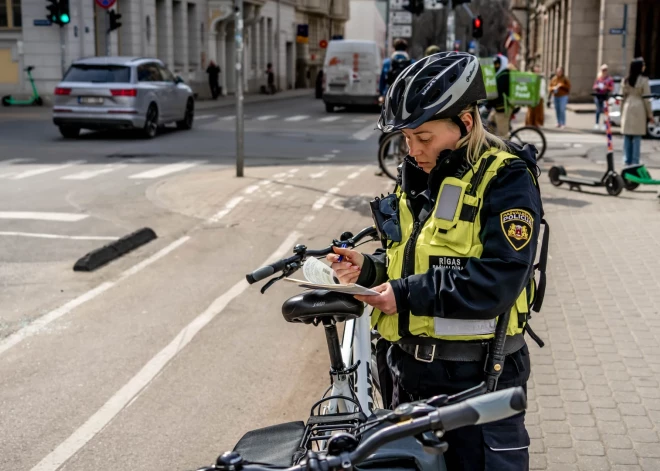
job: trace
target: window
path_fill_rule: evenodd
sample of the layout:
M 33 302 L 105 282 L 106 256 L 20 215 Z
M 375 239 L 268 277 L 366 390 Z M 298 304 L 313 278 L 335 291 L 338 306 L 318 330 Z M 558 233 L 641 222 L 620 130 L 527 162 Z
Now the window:
M 656 95 L 660 95 L 660 84 L 656 85 L 652 85 L 650 86 L 651 94 Z
M 21 0 L 0 0 L 0 28 L 20 28 L 22 25 L 21 4 Z
M 63 80 L 66 82 L 82 82 L 105 83 L 130 83 L 130 68 L 125 66 L 101 65 L 96 65 L 74 64 L 67 72 Z
M 137 69 L 138 79 L 139 82 L 158 82 L 163 80 L 160 73 L 158 64 L 154 63 L 141 64 Z
M 168 69 L 163 66 L 159 66 L 159 70 L 162 77 L 162 80 L 166 82 L 174 82 L 176 81 L 174 76 Z

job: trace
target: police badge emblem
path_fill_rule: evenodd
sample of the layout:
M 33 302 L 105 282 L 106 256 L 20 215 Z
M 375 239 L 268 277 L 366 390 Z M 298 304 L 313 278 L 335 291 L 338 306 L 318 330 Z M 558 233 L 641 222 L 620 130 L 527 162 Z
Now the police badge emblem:
M 521 251 L 530 241 L 532 236 L 534 220 L 530 213 L 524 210 L 518 209 L 512 209 L 501 213 L 500 217 L 502 230 L 508 241 L 516 251 Z

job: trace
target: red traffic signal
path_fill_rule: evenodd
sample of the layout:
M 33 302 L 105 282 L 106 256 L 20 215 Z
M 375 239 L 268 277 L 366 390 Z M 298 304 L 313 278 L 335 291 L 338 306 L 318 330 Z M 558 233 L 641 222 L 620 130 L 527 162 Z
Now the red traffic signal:
M 472 23 L 472 36 L 475 38 L 479 38 L 483 36 L 483 22 L 481 16 L 478 16 L 473 18 Z

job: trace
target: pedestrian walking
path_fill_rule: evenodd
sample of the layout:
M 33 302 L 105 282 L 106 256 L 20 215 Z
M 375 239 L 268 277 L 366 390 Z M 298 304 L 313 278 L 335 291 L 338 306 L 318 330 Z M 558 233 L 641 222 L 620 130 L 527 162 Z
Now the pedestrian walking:
M 267 92 L 270 94 L 275 94 L 276 92 L 276 88 L 274 82 L 274 75 L 272 63 L 268 63 L 267 66 L 265 73 L 267 77 Z
M 595 94 L 594 100 L 596 105 L 596 117 L 594 127 L 594 129 L 598 129 L 605 130 L 605 122 L 600 126 L 599 121 L 600 115 L 603 114 L 605 102 L 614 90 L 614 81 L 609 74 L 607 64 L 602 64 L 600 70 L 600 72 L 596 78 L 593 87 L 593 91 Z
M 209 65 L 206 70 L 206 72 L 208 75 L 211 94 L 213 99 L 216 100 L 221 93 L 221 89 L 219 85 L 219 75 L 221 71 L 220 67 L 213 61 L 210 61 Z
M 542 127 L 544 124 L 544 111 L 545 113 L 544 97 L 546 93 L 546 88 L 547 86 L 545 78 L 541 73 L 540 65 L 533 68 L 533 72 L 539 76 L 540 83 L 539 86 L 539 103 L 534 107 L 528 107 L 528 109 L 525 121 L 525 125 L 528 126 Z
M 560 128 L 564 128 L 566 124 L 566 108 L 571 86 L 569 79 L 564 75 L 564 71 L 562 67 L 558 67 L 555 74 L 550 83 L 550 88 L 551 92 L 554 97 L 554 103 L 557 121 L 556 127 Z
M 653 122 L 652 108 L 648 99 L 642 97 L 650 95 L 649 79 L 642 75 L 645 69 L 643 58 L 637 58 L 631 62 L 628 76 L 624 80 L 622 86 L 622 94 L 623 98 L 621 119 L 621 132 L 624 137 L 624 166 L 640 164 L 641 139 L 647 132 L 647 122 Z

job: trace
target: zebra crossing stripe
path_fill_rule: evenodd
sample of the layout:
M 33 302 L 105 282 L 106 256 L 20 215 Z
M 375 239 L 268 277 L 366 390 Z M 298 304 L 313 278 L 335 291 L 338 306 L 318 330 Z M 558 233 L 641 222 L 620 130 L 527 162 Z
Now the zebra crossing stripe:
M 70 161 L 63 164 L 57 165 L 51 165 L 25 171 L 13 176 L 12 179 L 16 180 L 23 179 L 59 170 L 70 167 L 75 165 L 87 163 L 83 160 L 78 161 Z
M 272 119 L 277 118 L 277 115 L 264 115 L 266 116 L 261 116 L 256 119 L 259 121 L 266 121 Z
M 336 121 L 340 119 L 340 116 L 330 116 L 326 117 L 319 119 L 320 122 L 331 122 Z
M 285 119 L 285 121 L 295 122 L 304 120 L 309 118 L 309 116 L 307 115 L 296 115 Z
M 161 177 L 185 170 L 196 166 L 202 163 L 206 163 L 203 161 L 198 161 L 194 162 L 182 162 L 170 164 L 162 166 L 136 174 L 129 176 L 130 179 L 153 179 Z
M 88 170 L 73 174 L 65 176 L 60 179 L 64 180 L 85 180 L 93 178 L 97 176 L 112 172 L 128 166 L 127 164 L 110 164 L 102 167 L 102 168 L 95 170 Z

